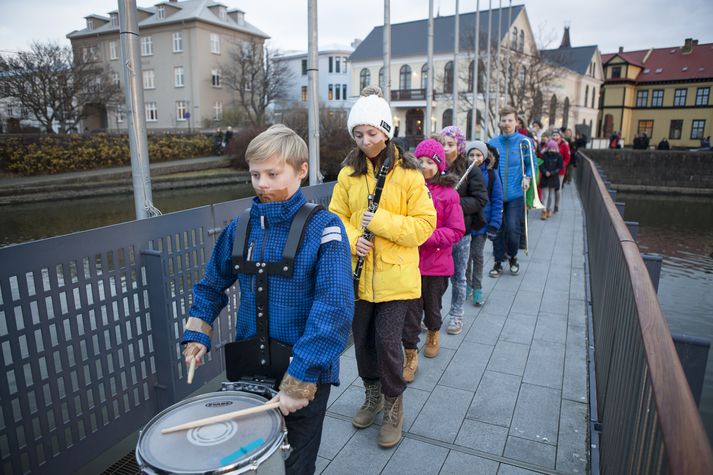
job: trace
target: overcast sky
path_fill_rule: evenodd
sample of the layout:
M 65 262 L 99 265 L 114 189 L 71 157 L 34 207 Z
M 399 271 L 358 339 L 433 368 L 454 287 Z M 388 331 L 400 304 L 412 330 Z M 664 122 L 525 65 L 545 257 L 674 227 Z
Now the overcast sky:
M 713 0 L 594 0 L 582 1 L 536 0 L 523 2 L 519 0 L 512 5 L 525 5 L 536 39 L 550 39 L 550 47 L 558 46 L 564 25 L 570 24 L 572 46 L 598 45 L 602 53 L 615 52 L 620 45 L 629 50 L 682 45 L 685 38 L 692 37 L 703 43 L 713 42 Z M 0 49 L 4 52 L 27 48 L 32 40 L 49 40 L 66 41 L 65 34 L 85 27 L 84 17 L 92 13 L 104 15 L 117 8 L 117 0 L 0 0 Z M 246 20 L 270 35 L 272 46 L 284 50 L 307 48 L 307 0 L 223 0 L 229 8 L 238 8 L 246 12 Z M 323 0 L 318 2 L 320 44 L 349 44 L 353 39 L 366 37 L 373 27 L 383 24 L 383 0 Z M 391 5 L 391 22 L 395 23 L 428 18 L 428 0 L 392 0 Z M 434 0 L 434 14 L 451 15 L 455 10 L 455 0 Z M 460 1 L 460 12 L 471 12 L 475 10 L 476 0 Z M 138 0 L 138 6 L 148 7 L 158 2 Z M 488 0 L 480 0 L 481 11 L 488 9 Z M 499 0 L 493 0 L 493 8 L 497 8 Z

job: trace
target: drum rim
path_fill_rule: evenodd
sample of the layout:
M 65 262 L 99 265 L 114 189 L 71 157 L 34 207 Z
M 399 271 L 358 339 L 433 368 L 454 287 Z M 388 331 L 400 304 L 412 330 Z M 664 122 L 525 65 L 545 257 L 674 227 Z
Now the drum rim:
M 214 470 L 210 470 L 199 472 L 205 475 L 216 475 L 220 474 L 233 473 L 237 475 L 251 470 L 253 465 L 259 466 L 275 454 L 283 444 L 287 435 L 286 423 L 284 417 L 276 408 L 270 411 L 277 411 L 279 415 L 278 435 L 272 443 L 266 444 L 258 450 L 252 457 L 237 461 L 232 464 L 226 465 Z M 164 409 L 147 422 L 139 432 L 135 452 L 136 460 L 142 472 L 147 469 L 151 470 L 157 474 L 195 474 L 195 471 L 167 471 L 161 468 L 158 468 L 148 463 L 141 456 L 141 444 L 145 437 L 145 429 L 153 424 L 159 419 L 177 406 L 183 406 L 198 400 L 216 396 L 224 396 L 228 393 L 238 393 L 246 395 L 266 401 L 267 399 L 257 394 L 244 391 L 234 391 L 219 391 L 202 394 L 180 401 Z

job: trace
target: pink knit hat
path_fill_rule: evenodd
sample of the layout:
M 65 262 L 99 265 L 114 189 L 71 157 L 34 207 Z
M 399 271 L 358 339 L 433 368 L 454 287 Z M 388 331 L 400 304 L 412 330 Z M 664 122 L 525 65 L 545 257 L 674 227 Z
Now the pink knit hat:
M 446 167 L 445 152 L 443 146 L 437 141 L 433 139 L 426 139 L 418 144 L 415 150 L 414 155 L 416 158 L 427 157 L 433 160 L 437 164 L 439 172 L 443 173 Z

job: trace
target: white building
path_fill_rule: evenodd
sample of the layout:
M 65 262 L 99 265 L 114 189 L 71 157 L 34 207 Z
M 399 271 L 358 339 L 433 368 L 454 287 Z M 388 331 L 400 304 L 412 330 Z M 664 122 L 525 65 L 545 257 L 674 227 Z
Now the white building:
M 348 57 L 353 53 L 354 48 L 342 45 L 328 45 L 320 48 L 318 54 L 318 78 L 320 107 L 349 109 L 353 101 L 350 97 L 353 93 L 351 85 L 352 72 Z M 275 105 L 277 110 L 298 106 L 306 107 L 309 93 L 308 88 L 307 60 L 308 56 L 308 51 L 290 51 L 275 57 L 275 61 L 285 62 L 292 73 L 293 80 L 288 89 L 286 99 Z
M 223 4 L 207 0 L 171 0 L 158 3 L 151 7 L 137 9 L 140 35 L 142 78 L 144 93 L 146 124 L 149 129 L 183 129 L 211 126 L 221 119 L 224 110 L 234 107 L 234 93 L 221 83 L 221 67 L 229 61 L 231 48 L 240 43 L 256 41 L 262 44 L 269 36 L 245 20 L 245 13 L 237 9 L 230 10 Z M 108 17 L 93 14 L 86 17 L 86 28 L 67 34 L 76 55 L 87 61 L 99 61 L 109 66 L 118 87 L 125 87 L 120 55 L 118 11 L 111 11 Z M 123 109 L 109 110 L 99 105 L 86 120 L 83 129 L 126 129 L 127 124 Z

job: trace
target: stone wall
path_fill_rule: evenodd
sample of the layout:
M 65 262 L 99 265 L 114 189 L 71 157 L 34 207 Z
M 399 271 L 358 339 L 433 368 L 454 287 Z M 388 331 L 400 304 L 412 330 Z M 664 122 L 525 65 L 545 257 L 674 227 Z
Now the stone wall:
M 694 192 L 713 192 L 713 152 L 675 151 L 633 150 L 628 149 L 610 150 L 599 150 L 587 149 L 582 152 L 601 166 L 610 182 L 618 189 L 627 190 L 654 191 L 661 189 L 672 192 L 683 192 L 687 190 Z

